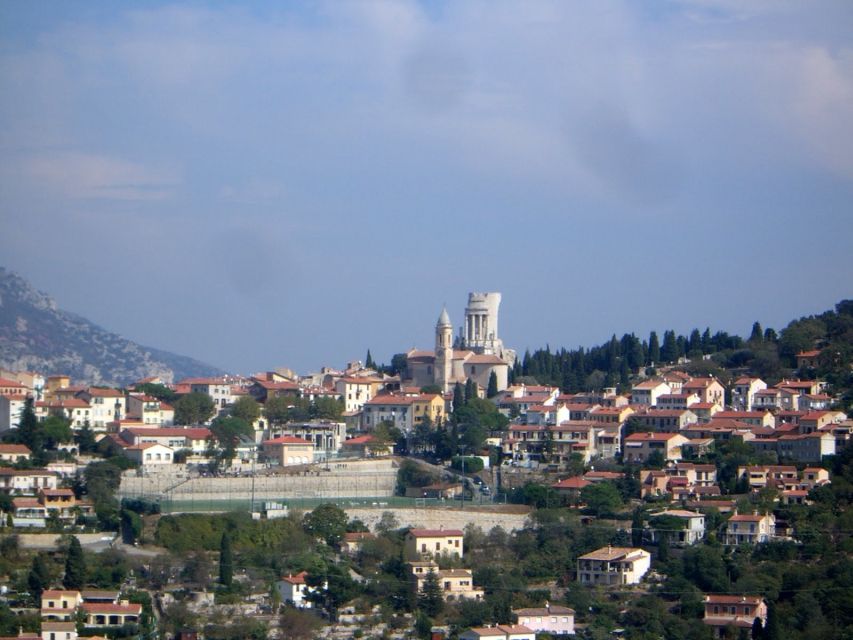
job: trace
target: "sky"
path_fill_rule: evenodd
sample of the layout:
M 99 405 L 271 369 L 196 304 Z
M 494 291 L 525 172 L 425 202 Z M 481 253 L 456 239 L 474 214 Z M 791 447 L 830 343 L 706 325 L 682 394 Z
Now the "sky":
M 137 3 L 5 0 L 0 9 L 0 262 L 54 297 L 59 305 L 140 343 L 195 357 L 238 374 L 286 366 L 303 373 L 364 358 L 368 348 L 380 363 L 413 347 L 432 348 L 435 323 L 445 303 L 455 326 L 461 325 L 468 291 L 501 291 L 500 336 L 511 349 L 592 346 L 622 333 L 700 327 L 747 335 L 754 320 L 778 329 L 795 317 L 822 312 L 853 293 L 853 5 L 849 0 L 507 1 L 496 0 Z

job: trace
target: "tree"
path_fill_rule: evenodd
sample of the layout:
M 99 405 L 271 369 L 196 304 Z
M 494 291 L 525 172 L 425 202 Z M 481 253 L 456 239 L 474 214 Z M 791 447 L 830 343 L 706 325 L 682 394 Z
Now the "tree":
M 461 383 L 457 382 L 454 387 L 453 397 L 452 402 L 452 409 L 454 413 L 463 406 L 465 402 L 465 398 L 464 389 Z
M 97 443 L 95 439 L 94 433 L 87 420 L 82 427 L 77 432 L 74 437 L 75 443 L 76 441 L 80 453 L 91 453 L 97 451 Z
M 634 510 L 632 519 L 631 534 L 632 545 L 635 547 L 641 546 L 643 541 L 643 525 L 642 510 L 638 508 Z
M 664 334 L 664 340 L 660 352 L 660 357 L 663 362 L 675 362 L 678 358 L 678 345 L 675 332 L 671 330 L 667 330 Z
M 27 577 L 27 584 L 30 592 L 36 602 L 40 602 L 42 593 L 50 584 L 50 573 L 47 563 L 43 554 L 39 553 L 33 559 L 31 567 Z
M 34 411 L 33 398 L 27 398 L 21 413 L 18 430 L 18 436 L 23 444 L 27 446 L 33 454 L 34 458 L 44 458 L 44 435 Z M 45 460 L 34 460 L 39 463 Z
M 377 369 L 377 366 L 373 359 L 371 354 L 370 349 L 368 349 L 365 361 L 365 368 L 370 369 Z
M 649 339 L 648 354 L 648 359 L 647 364 L 652 365 L 659 363 L 661 359 L 660 346 L 659 340 L 656 331 L 651 331 Z
M 334 504 L 327 503 L 320 505 L 304 516 L 303 525 L 304 531 L 313 537 L 323 539 L 330 547 L 340 542 L 346 530 L 348 519 L 347 514 Z
M 417 597 L 418 608 L 419 612 L 429 617 L 433 618 L 440 614 L 443 608 L 444 602 L 442 589 L 438 575 L 435 571 L 430 571 L 425 578 L 420 592 Z
M 312 418 L 338 421 L 343 413 L 344 407 L 343 400 L 330 397 L 318 397 L 312 404 L 310 408 L 310 413 Z
M 63 579 L 63 585 L 66 589 L 79 590 L 86 584 L 86 565 L 81 544 L 77 536 L 71 536 L 65 563 L 65 573 Z
M 235 401 L 232 406 L 230 412 L 233 417 L 241 419 L 251 426 L 260 416 L 261 411 L 260 404 L 254 398 L 247 396 L 243 396 Z
M 178 395 L 175 391 L 164 385 L 156 383 L 143 383 L 135 386 L 135 390 L 146 395 L 154 397 L 161 401 L 168 403 L 174 403 L 177 399 Z
M 749 339 L 749 342 L 758 343 L 762 342 L 764 336 L 762 327 L 760 323 L 756 321 L 753 325 Z
M 465 386 L 465 404 L 478 397 L 477 390 L 477 386 L 472 378 L 467 378 Z
M 285 423 L 289 417 L 291 404 L 293 398 L 289 398 L 284 396 L 274 396 L 266 398 L 263 408 L 263 412 L 268 421 L 274 425 L 280 425 Z
M 222 534 L 220 545 L 219 572 L 219 580 L 222 585 L 230 588 L 233 582 L 233 559 L 231 545 L 231 539 L 227 531 Z
M 618 511 L 622 505 L 621 498 L 619 492 L 614 485 L 608 482 L 592 483 L 586 486 L 581 489 L 580 496 L 581 500 L 593 514 L 600 516 L 605 515 L 610 515 Z
M 318 637 L 318 633 L 323 624 L 322 620 L 315 615 L 307 611 L 302 611 L 292 607 L 284 607 L 280 616 L 280 623 L 281 637 L 285 640 L 311 640 Z
M 487 391 L 487 397 L 490 398 L 497 396 L 498 392 L 498 382 L 496 373 L 494 370 L 490 373 Z
M 223 457 L 228 460 L 233 459 L 236 446 L 239 442 L 241 436 L 252 438 L 254 432 L 250 424 L 241 418 L 231 416 L 227 417 L 214 419 L 211 425 L 210 429 L 223 451 Z
M 175 412 L 175 423 L 181 425 L 195 425 L 205 423 L 214 415 L 216 408 L 214 401 L 209 395 L 197 392 L 193 392 L 182 396 L 176 401 L 174 406 Z
M 58 416 L 49 416 L 41 424 L 45 447 L 53 450 L 57 449 L 60 444 L 73 441 L 73 434 L 69 420 Z

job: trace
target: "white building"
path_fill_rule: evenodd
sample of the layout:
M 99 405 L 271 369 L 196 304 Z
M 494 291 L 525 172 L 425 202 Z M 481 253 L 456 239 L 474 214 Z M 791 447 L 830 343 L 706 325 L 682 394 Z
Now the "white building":
M 577 579 L 581 584 L 590 585 L 602 585 L 606 586 L 638 584 L 649 569 L 651 561 L 651 555 L 642 549 L 607 546 L 579 557 L 577 561 Z

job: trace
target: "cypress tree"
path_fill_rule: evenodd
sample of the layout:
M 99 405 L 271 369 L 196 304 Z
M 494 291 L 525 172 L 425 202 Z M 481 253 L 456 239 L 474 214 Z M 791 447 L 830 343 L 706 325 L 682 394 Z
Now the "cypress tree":
M 642 511 L 638 508 L 634 510 L 632 519 L 631 534 L 632 545 L 639 548 L 642 544 L 643 538 L 643 528 Z
M 488 385 L 487 394 L 488 398 L 494 398 L 498 393 L 498 384 L 496 372 L 493 370 L 490 374 Z
M 756 321 L 752 327 L 751 334 L 749 340 L 751 342 L 763 342 L 764 333 L 760 323 Z
M 465 405 L 471 400 L 477 397 L 477 392 L 476 383 L 470 378 L 468 378 L 465 385 Z
M 233 561 L 230 537 L 227 532 L 223 532 L 221 540 L 220 549 L 219 576 L 219 580 L 221 584 L 227 587 L 231 587 L 233 580 Z
M 464 390 L 461 383 L 457 382 L 454 387 L 453 397 L 452 402 L 452 406 L 453 412 L 455 412 L 464 405 L 465 399 Z
M 647 364 L 652 365 L 660 362 L 661 358 L 660 345 L 656 331 L 651 331 L 648 346 L 648 359 Z
M 43 554 L 39 553 L 33 559 L 32 565 L 27 580 L 29 590 L 37 603 L 40 603 L 42 593 L 50 585 L 50 576 L 48 567 Z
M 83 551 L 79 540 L 76 536 L 72 536 L 65 562 L 65 574 L 63 580 L 63 586 L 67 589 L 79 590 L 85 585 L 86 577 L 86 566 Z

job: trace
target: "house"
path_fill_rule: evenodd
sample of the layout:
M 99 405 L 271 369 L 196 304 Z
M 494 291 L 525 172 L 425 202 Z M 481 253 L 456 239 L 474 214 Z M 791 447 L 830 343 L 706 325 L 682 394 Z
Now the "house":
M 346 439 L 347 430 L 345 422 L 334 422 L 326 420 L 313 420 L 305 422 L 290 422 L 274 428 L 270 434 L 271 438 L 282 436 L 290 436 L 313 442 L 315 458 L 325 459 L 337 455 Z
M 836 455 L 836 438 L 832 432 L 825 431 L 806 434 L 791 434 L 779 436 L 776 442 L 777 446 L 776 450 L 779 458 L 789 458 L 798 462 L 820 462 L 824 456 Z
M 753 408 L 754 397 L 757 392 L 767 389 L 767 384 L 759 378 L 741 377 L 736 380 L 732 388 L 732 406 L 735 410 L 742 411 L 751 411 Z
M 763 598 L 759 596 L 744 595 L 744 596 L 712 594 L 704 596 L 704 612 L 703 623 L 715 628 L 715 635 L 720 638 L 728 625 L 743 629 L 751 629 L 756 618 L 760 620 L 762 627 L 766 625 L 767 617 L 767 606 Z
M 412 396 L 392 394 L 380 394 L 364 403 L 361 416 L 361 428 L 366 431 L 374 430 L 381 422 L 388 422 L 405 433 L 412 431 L 414 427 L 414 408 L 415 400 Z
M 0 461 L 14 463 L 24 460 L 29 460 L 31 456 L 31 451 L 26 445 L 20 444 L 10 444 L 0 443 Z
M 463 487 L 462 483 L 450 483 L 442 482 L 440 483 L 435 483 L 421 487 L 411 487 L 406 490 L 406 497 L 436 499 L 454 499 L 460 497 L 463 493 Z
M 42 640 L 78 640 L 78 633 L 76 629 L 76 623 L 72 621 L 55 622 L 51 621 L 43 621 L 41 625 L 41 636 Z
M 312 602 L 306 597 L 315 592 L 315 588 L 306 583 L 307 572 L 303 571 L 295 575 L 289 574 L 281 578 L 276 584 L 276 588 L 283 602 L 298 608 L 312 608 Z
M 676 546 L 687 546 L 696 544 L 704 538 L 705 532 L 705 516 L 700 513 L 677 509 L 672 509 L 650 515 L 650 527 L 651 541 L 655 543 L 659 542 L 661 529 L 660 524 L 662 517 L 670 522 L 680 521 L 682 526 L 669 531 L 668 542 Z
M 708 402 L 716 404 L 722 408 L 725 403 L 725 389 L 721 383 L 714 377 L 698 377 L 685 382 L 682 386 L 681 393 L 695 393 L 699 395 L 699 402 Z
M 48 513 L 44 506 L 37 498 L 29 497 L 16 497 L 12 499 L 13 526 L 23 528 L 43 528 L 47 526 L 47 520 Z
M 209 429 L 202 427 L 128 427 L 121 430 L 119 434 L 120 438 L 132 446 L 151 442 L 164 445 L 174 450 L 187 449 L 198 455 L 205 455 L 209 448 L 209 442 L 213 436 Z
M 182 380 L 177 384 L 189 385 L 189 393 L 199 393 L 207 395 L 213 400 L 216 409 L 220 411 L 230 405 L 233 401 L 231 384 L 226 379 L 222 378 L 211 377 L 209 378 L 191 378 Z
M 42 488 L 57 489 L 57 475 L 53 472 L 43 469 L 15 469 L 0 467 L 0 492 L 12 495 L 35 494 Z
M 127 395 L 127 417 L 134 418 L 145 425 L 162 426 L 171 426 L 174 422 L 174 408 L 154 397 L 139 393 L 131 393 Z
M 42 592 L 41 601 L 41 616 L 42 620 L 51 621 L 72 621 L 77 608 L 84 602 L 81 593 L 76 590 L 46 590 Z
M 632 434 L 625 439 L 624 443 L 623 458 L 626 463 L 644 464 L 653 453 L 660 452 L 665 461 L 676 461 L 682 458 L 681 446 L 688 442 L 688 438 L 676 433 L 652 433 L 645 432 Z
M 345 412 L 361 411 L 365 403 L 372 399 L 383 387 L 384 382 L 381 378 L 352 376 L 353 377 L 341 377 L 335 383 L 335 391 L 344 398 Z
M 756 512 L 752 514 L 738 514 L 736 510 L 725 526 L 724 545 L 753 544 L 771 541 L 775 536 L 775 516 L 771 513 L 761 515 Z
M 124 393 L 117 389 L 94 387 L 90 387 L 75 394 L 76 398 L 86 403 L 91 409 L 90 425 L 94 428 L 104 428 L 111 422 L 124 419 L 126 415 L 126 399 Z
M 817 467 L 808 467 L 803 470 L 803 477 L 799 487 L 809 489 L 826 484 L 830 483 L 829 471 L 825 469 Z
M 473 575 L 471 569 L 451 569 L 441 570 L 434 561 L 416 561 L 408 563 L 412 577 L 415 582 L 415 590 L 419 593 L 424 590 L 426 580 L 432 575 L 436 578 L 440 587 L 445 601 L 455 601 L 468 599 L 473 600 L 482 600 L 485 594 L 483 590 L 475 588 L 473 584 Z
M 80 608 L 85 619 L 86 627 L 106 627 L 121 626 L 127 624 L 135 624 L 139 622 L 142 611 L 142 604 L 130 603 L 126 600 L 122 600 L 117 603 L 113 602 L 83 602 Z
M 655 406 L 659 397 L 663 395 L 672 393 L 673 391 L 669 384 L 659 379 L 651 379 L 636 384 L 632 387 L 631 394 L 631 403 L 639 405 Z
M 638 584 L 650 567 L 651 556 L 648 552 L 637 548 L 617 547 L 607 546 L 581 556 L 577 560 L 577 579 L 581 584 L 590 585 L 601 585 L 608 586 Z
M 25 405 L 25 398 L 15 395 L 8 395 L 0 394 L 0 433 L 19 426 L 21 414 Z
M 674 433 L 678 432 L 689 425 L 694 424 L 698 421 L 698 417 L 692 410 L 686 409 L 660 409 L 654 408 L 646 411 L 635 414 L 631 416 L 631 420 L 654 432 L 663 433 Z
M 268 461 L 281 466 L 286 466 L 310 464 L 314 462 L 314 446 L 313 442 L 292 436 L 280 436 L 280 437 L 264 441 L 262 444 L 263 451 Z
M 575 613 L 573 609 L 564 606 L 552 605 L 546 602 L 544 607 L 516 609 L 512 611 L 517 617 L 519 624 L 529 628 L 538 633 L 545 633 L 557 636 L 562 635 L 575 635 L 574 623 Z
M 536 632 L 529 628 L 523 625 L 496 625 L 492 627 L 475 627 L 468 630 L 459 635 L 460 640 L 535 640 Z
M 343 442 L 340 454 L 344 457 L 358 457 L 363 458 L 385 456 L 393 455 L 394 444 L 391 442 L 386 442 L 372 435 L 365 435 L 348 439 Z
M 72 428 L 79 429 L 88 423 L 102 431 L 110 420 L 101 420 L 99 426 L 92 420 L 93 410 L 88 401 L 75 397 L 67 398 L 52 398 L 42 401 L 38 401 L 33 405 L 37 420 L 42 421 L 51 416 L 57 416 L 69 420 Z
M 581 476 L 576 476 L 574 477 L 570 477 L 552 484 L 551 488 L 555 490 L 559 495 L 565 496 L 574 501 L 579 500 L 581 489 L 593 483 Z
M 750 465 L 752 466 L 738 467 L 737 472 L 738 479 L 747 479 L 749 490 L 756 491 L 768 486 L 780 489 L 793 489 L 797 487 L 798 483 L 798 476 L 796 467 L 792 465 Z
M 174 449 L 168 446 L 155 442 L 145 442 L 145 443 L 123 446 L 122 451 L 123 455 L 138 464 L 142 466 L 172 464 L 174 461 Z
M 369 532 L 345 532 L 340 544 L 342 552 L 351 555 L 357 554 L 361 549 L 363 542 L 367 540 L 372 540 L 377 539 L 375 535 Z
M 736 420 L 748 424 L 761 427 L 775 428 L 776 424 L 776 420 L 772 413 L 766 410 L 750 410 L 732 411 L 722 410 L 714 414 L 714 419 L 727 419 Z
M 408 531 L 405 538 L 405 546 L 406 556 L 411 559 L 422 558 L 431 558 L 445 554 L 461 558 L 464 553 L 463 543 L 464 533 L 460 530 L 442 528 L 436 529 L 421 529 L 413 528 Z
M 684 392 L 680 393 L 662 394 L 657 400 L 656 407 L 663 409 L 686 409 L 702 401 L 699 394 L 695 392 Z

